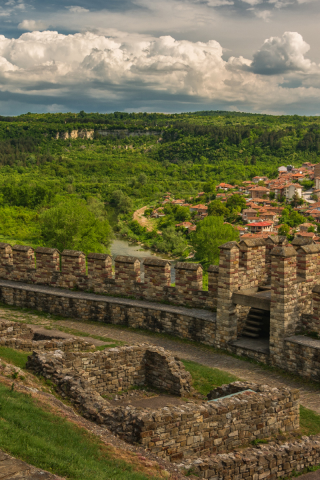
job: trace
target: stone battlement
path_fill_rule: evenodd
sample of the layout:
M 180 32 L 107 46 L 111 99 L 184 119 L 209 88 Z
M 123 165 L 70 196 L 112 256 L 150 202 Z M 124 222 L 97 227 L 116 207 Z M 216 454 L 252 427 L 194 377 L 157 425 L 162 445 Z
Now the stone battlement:
M 65 250 L 61 253 L 56 249 L 40 247 L 35 250 L 27 246 L 0 244 L 0 300 L 11 305 L 25 306 L 57 314 L 120 324 L 168 333 L 197 341 L 281 367 L 309 378 L 320 381 L 320 363 L 319 359 L 320 339 L 311 343 L 301 339 L 298 344 L 293 337 L 300 332 L 320 334 L 320 286 L 318 282 L 320 266 L 320 245 L 312 244 L 309 239 L 295 239 L 290 246 L 285 237 L 275 236 L 267 239 L 247 239 L 220 245 L 220 266 L 209 266 L 208 271 L 208 291 L 203 291 L 202 284 L 203 271 L 200 264 L 178 262 L 175 267 L 176 273 L 176 286 L 170 286 L 171 266 L 169 261 L 151 257 L 145 259 L 142 270 L 140 260 L 134 257 L 119 256 L 115 257 L 115 273 L 113 273 L 111 256 L 104 254 L 91 253 L 87 257 L 80 251 Z M 74 299 L 70 290 L 82 291 L 82 298 Z M 170 309 L 163 310 L 164 304 L 171 304 Z M 212 316 L 199 315 L 199 310 Z M 172 310 L 177 305 L 182 311 Z M 129 298 L 135 301 L 128 306 Z
M 131 297 L 150 301 L 165 302 L 199 308 L 215 309 L 217 302 L 217 290 L 218 268 L 213 266 L 208 269 L 208 291 L 203 290 L 202 282 L 203 270 L 201 264 L 195 264 L 179 262 L 175 265 L 175 273 L 176 281 L 174 287 L 170 285 L 171 271 L 170 261 L 152 257 L 146 258 L 143 263 L 144 281 L 141 280 L 142 269 L 140 259 L 133 257 L 120 255 L 115 258 L 115 273 L 113 273 L 111 256 L 107 254 L 91 253 L 86 257 L 81 251 L 64 250 L 61 254 L 57 249 L 40 247 L 35 250 L 30 247 L 0 243 L 0 279 L 71 289 L 77 289 L 102 294 Z

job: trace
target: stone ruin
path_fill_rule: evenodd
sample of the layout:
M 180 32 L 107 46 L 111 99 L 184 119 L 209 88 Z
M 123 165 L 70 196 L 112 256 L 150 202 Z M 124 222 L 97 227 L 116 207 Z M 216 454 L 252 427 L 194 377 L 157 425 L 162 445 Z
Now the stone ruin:
M 61 395 L 69 399 L 83 416 L 106 427 L 129 443 L 139 444 L 149 452 L 168 461 L 174 462 L 181 471 L 195 473 L 199 478 L 229 480 L 234 478 L 252 480 L 266 479 L 271 480 L 286 476 L 294 471 L 301 471 L 306 467 L 316 465 L 320 462 L 320 441 L 318 437 L 307 437 L 288 443 L 264 445 L 249 448 L 250 443 L 279 434 L 293 434 L 299 430 L 299 391 L 286 388 L 277 388 L 245 382 L 236 382 L 212 389 L 205 400 L 194 394 L 191 377 L 179 360 L 163 349 L 145 344 L 94 351 L 83 351 L 94 347 L 78 339 L 66 340 L 61 339 L 33 340 L 31 330 L 27 325 L 4 321 L 0 325 L 0 345 L 26 350 L 31 347 L 35 349 L 28 360 L 27 367 L 52 381 Z M 115 401 L 119 393 L 148 386 L 155 392 L 155 396 L 151 396 L 140 406 Z M 166 406 L 156 407 L 157 402 L 163 396 Z M 175 399 L 179 399 L 179 403 L 173 404 Z
M 299 392 L 284 388 L 278 389 L 241 382 L 236 382 L 222 388 L 214 389 L 208 396 L 209 401 L 202 401 L 191 396 L 193 391 L 191 377 L 182 364 L 164 349 L 143 344 L 129 347 L 114 348 L 94 353 L 63 353 L 58 351 L 50 353 L 35 352 L 29 358 L 27 367 L 31 369 L 54 382 L 62 393 L 68 397 L 87 418 L 105 425 L 113 432 L 130 442 L 140 444 L 147 450 L 167 460 L 175 462 L 232 450 L 253 440 L 263 438 L 279 431 L 292 432 L 299 428 Z M 154 398 L 149 399 L 149 407 L 138 407 L 130 405 L 114 405 L 105 398 L 108 394 L 143 385 L 184 398 L 179 405 L 169 405 L 156 409 L 152 407 Z
M 52 337 L 48 329 L 48 334 L 41 334 L 33 332 L 32 328 L 22 323 L 0 320 L 0 346 L 26 351 L 30 352 L 34 350 L 41 351 L 51 351 L 55 349 L 58 349 L 65 352 L 72 351 L 90 351 L 95 349 L 95 346 L 77 337 L 72 338 Z

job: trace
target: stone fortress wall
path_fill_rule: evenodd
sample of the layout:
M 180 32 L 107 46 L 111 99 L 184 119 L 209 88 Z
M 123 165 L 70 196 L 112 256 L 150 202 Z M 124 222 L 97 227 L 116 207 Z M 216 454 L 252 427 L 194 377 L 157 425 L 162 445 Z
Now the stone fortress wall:
M 61 253 L 56 249 L 39 247 L 35 251 L 27 246 L 0 244 L 0 301 L 13 305 L 30 307 L 56 314 L 66 315 L 164 332 L 197 341 L 278 366 L 320 382 L 320 341 L 315 338 L 296 336 L 296 332 L 303 329 L 320 335 L 320 246 L 314 244 L 308 239 L 295 239 L 290 246 L 284 237 L 274 236 L 267 239 L 248 239 L 221 245 L 220 264 L 208 268 L 208 291 L 202 291 L 202 265 L 181 262 L 176 265 L 176 286 L 170 286 L 170 262 L 152 257 L 144 260 L 144 279 L 141 281 L 141 264 L 137 258 L 120 256 L 115 258 L 115 275 L 112 270 L 112 261 L 110 255 L 91 253 L 86 257 L 82 252 L 66 250 Z M 268 348 L 261 350 L 237 342 L 244 332 L 247 320 L 252 308 L 265 313 L 270 322 L 268 333 Z
M 184 306 L 213 309 L 217 304 L 217 291 L 218 267 L 209 267 L 208 277 L 208 291 L 203 291 L 202 280 L 203 273 L 201 265 L 184 262 L 178 262 L 175 266 L 176 278 L 174 287 L 170 285 L 171 279 L 171 269 L 169 261 L 151 257 L 144 260 L 144 282 L 141 281 L 141 264 L 138 258 L 127 256 L 116 256 L 115 261 L 115 272 L 113 276 L 111 256 L 106 254 L 92 253 L 86 257 L 81 251 L 64 250 L 61 254 L 57 249 L 40 247 L 34 251 L 31 247 L 16 245 L 12 247 L 8 244 L 0 243 L 0 278 L 8 280 L 68 289 L 76 289 L 95 293 L 130 297 L 138 299 L 159 302 L 165 302 Z

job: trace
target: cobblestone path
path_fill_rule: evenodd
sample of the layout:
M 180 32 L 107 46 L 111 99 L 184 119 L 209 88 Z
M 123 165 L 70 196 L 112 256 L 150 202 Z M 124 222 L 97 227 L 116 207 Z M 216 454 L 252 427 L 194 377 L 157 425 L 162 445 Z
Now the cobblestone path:
M 0 318 L 5 318 L 9 320 L 24 321 L 31 325 L 39 325 L 49 328 L 61 327 L 75 330 L 92 335 L 103 337 L 130 344 L 137 343 L 149 343 L 154 345 L 161 346 L 169 350 L 175 355 L 183 359 L 194 361 L 206 366 L 220 369 L 233 374 L 243 380 L 270 385 L 275 387 L 284 385 L 293 388 L 298 388 L 300 391 L 300 402 L 303 406 L 312 410 L 320 414 L 320 385 L 311 384 L 296 377 L 275 370 L 271 370 L 255 364 L 248 362 L 200 345 L 187 343 L 159 335 L 150 334 L 143 332 L 129 330 L 125 327 L 121 328 L 112 326 L 105 324 L 87 323 L 81 320 L 70 319 L 60 320 L 54 320 L 48 315 L 44 315 L 14 310 L 11 310 L 5 307 L 0 307 Z

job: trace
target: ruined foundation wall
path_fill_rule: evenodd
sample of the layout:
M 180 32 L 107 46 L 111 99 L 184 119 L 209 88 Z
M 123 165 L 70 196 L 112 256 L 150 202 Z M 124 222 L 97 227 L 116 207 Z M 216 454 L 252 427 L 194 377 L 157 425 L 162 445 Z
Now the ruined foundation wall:
M 187 394 L 191 388 L 191 376 L 185 369 L 182 363 L 178 361 L 168 352 L 163 349 L 142 344 L 132 346 L 113 348 L 101 351 L 90 353 L 43 354 L 36 352 L 29 358 L 27 366 L 58 384 L 66 377 L 85 380 L 93 390 L 101 395 L 125 390 L 133 386 L 142 386 L 147 384 L 176 395 Z
M 268 445 L 259 446 L 234 453 L 224 454 L 217 455 L 213 457 L 191 461 L 185 461 L 179 466 L 187 471 L 191 471 L 195 476 L 209 480 L 228 480 L 232 479 L 243 480 L 275 480 L 278 478 L 288 478 L 295 473 L 301 473 L 309 467 L 318 466 L 320 462 L 320 436 L 302 437 L 302 439 L 294 442 L 276 446 Z

